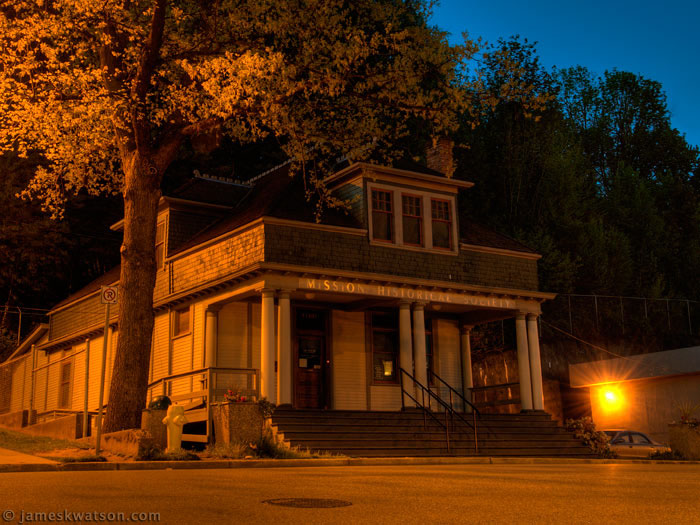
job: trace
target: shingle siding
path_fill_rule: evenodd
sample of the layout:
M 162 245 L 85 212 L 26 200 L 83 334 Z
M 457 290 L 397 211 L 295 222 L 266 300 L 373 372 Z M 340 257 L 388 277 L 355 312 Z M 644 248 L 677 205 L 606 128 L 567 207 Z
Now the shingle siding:
M 410 277 L 430 280 L 449 281 L 462 284 L 529 290 L 537 290 L 538 285 L 536 260 L 463 250 L 456 256 L 438 254 L 371 245 L 366 236 L 362 236 L 330 231 L 303 229 L 287 226 L 266 224 L 265 229 L 265 261 L 340 270 Z

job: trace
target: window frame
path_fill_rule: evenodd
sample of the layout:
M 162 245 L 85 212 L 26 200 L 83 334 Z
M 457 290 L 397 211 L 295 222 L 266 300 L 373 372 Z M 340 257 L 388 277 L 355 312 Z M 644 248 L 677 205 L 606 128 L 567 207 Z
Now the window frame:
M 430 196 L 431 220 L 431 232 L 432 248 L 436 250 L 447 251 L 454 251 L 454 235 L 453 228 L 454 214 L 452 211 L 452 204 L 450 200 L 442 198 L 437 198 L 433 196 Z M 434 242 L 434 223 L 440 223 L 447 224 L 448 229 L 449 247 L 436 246 Z M 447 219 L 438 219 L 433 216 L 433 203 L 437 203 L 439 202 L 447 204 L 447 211 L 449 215 Z
M 371 384 L 377 386 L 395 386 L 400 384 L 399 357 L 400 352 L 398 339 L 399 335 L 398 318 L 390 313 L 376 312 L 369 312 L 370 316 L 370 334 L 371 356 Z M 382 355 L 391 356 L 393 364 L 394 378 L 384 380 L 376 378 L 374 373 L 375 361 L 375 356 L 384 356 Z M 379 351 L 375 351 L 375 347 L 374 336 L 375 332 L 395 334 L 395 347 L 393 352 Z M 375 326 L 374 316 L 383 316 L 393 319 L 396 326 L 393 328 L 388 328 L 379 326 Z
M 379 187 L 372 187 L 370 190 L 370 222 L 372 226 L 372 233 L 371 237 L 373 241 L 385 244 L 396 244 L 398 240 L 397 237 L 397 229 L 395 223 L 395 212 L 394 193 L 392 190 Z M 389 216 L 390 235 L 390 239 L 385 239 L 377 238 L 374 229 L 374 213 L 382 213 Z M 390 211 L 375 209 L 374 192 L 387 194 L 389 198 L 388 202 L 390 207 Z
M 165 217 L 161 220 L 157 221 L 156 228 L 155 259 L 156 267 L 156 271 L 160 270 L 165 268 L 166 248 L 167 227 L 167 223 Z M 163 230 L 162 231 L 162 240 L 158 241 L 158 228 L 162 226 Z M 159 249 L 163 251 L 162 252 L 160 263 L 158 259 L 158 253 Z
M 74 368 L 73 363 L 74 359 L 67 359 L 62 361 L 59 370 L 59 381 L 58 404 L 58 409 L 70 409 L 72 406 L 72 388 Z M 69 376 L 67 380 L 64 380 L 65 370 L 67 366 L 69 369 Z
M 365 183 L 366 212 L 367 228 L 370 245 L 390 247 L 419 252 L 455 256 L 459 256 L 459 249 L 458 226 L 456 214 L 457 206 L 456 193 L 446 192 L 439 192 L 431 188 L 405 187 L 401 185 L 395 185 L 379 180 L 370 180 Z M 372 195 L 374 191 L 386 192 L 392 195 L 392 242 L 374 238 L 373 217 L 374 207 Z M 419 197 L 421 201 L 421 237 L 422 246 L 404 242 L 403 216 L 403 196 Z M 450 215 L 449 221 L 442 221 L 448 224 L 450 239 L 450 248 L 434 246 L 432 234 L 433 225 L 432 212 L 432 200 L 447 202 Z M 397 202 L 400 208 L 397 212 Z
M 188 306 L 180 308 L 173 309 L 171 317 L 172 321 L 171 336 L 172 339 L 175 339 L 186 336 L 191 334 L 192 328 L 192 309 L 190 304 Z M 187 312 L 188 318 L 187 330 L 185 331 L 178 332 L 180 321 L 180 315 L 185 311 Z
M 424 206 L 424 199 L 423 195 L 405 192 L 400 192 L 401 200 L 402 240 L 402 245 L 414 247 L 425 247 L 425 236 L 424 229 L 425 217 L 423 212 Z M 404 220 L 406 217 L 419 219 L 419 242 L 418 244 L 406 242 L 404 235 L 405 229 L 405 225 Z M 407 215 L 404 210 L 404 199 L 406 197 L 418 200 L 419 206 L 419 215 Z

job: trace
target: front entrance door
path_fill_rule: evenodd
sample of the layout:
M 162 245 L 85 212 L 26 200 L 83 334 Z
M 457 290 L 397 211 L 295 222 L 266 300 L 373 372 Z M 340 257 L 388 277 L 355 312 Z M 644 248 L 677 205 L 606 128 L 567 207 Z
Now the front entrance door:
M 295 353 L 295 408 L 325 408 L 326 402 L 325 397 L 326 367 L 326 315 L 323 310 L 299 309 L 296 314 Z

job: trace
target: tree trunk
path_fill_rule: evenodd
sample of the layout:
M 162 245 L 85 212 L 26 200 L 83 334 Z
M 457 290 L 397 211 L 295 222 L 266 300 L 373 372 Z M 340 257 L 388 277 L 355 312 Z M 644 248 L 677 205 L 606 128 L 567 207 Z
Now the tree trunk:
M 119 285 L 119 297 L 118 342 L 110 389 L 104 431 L 109 432 L 140 427 L 140 416 L 146 400 L 151 343 L 154 321 L 152 304 L 156 273 L 155 260 L 155 234 L 158 203 L 161 196 L 158 171 L 151 161 L 137 156 L 133 162 L 124 164 L 124 222 L 123 243 L 121 247 L 121 269 Z

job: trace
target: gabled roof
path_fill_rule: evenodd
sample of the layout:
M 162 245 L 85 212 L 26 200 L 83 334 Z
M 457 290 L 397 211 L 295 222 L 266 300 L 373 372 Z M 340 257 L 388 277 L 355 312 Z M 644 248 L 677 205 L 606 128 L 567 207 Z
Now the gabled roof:
M 536 254 L 536 252 L 522 243 L 505 235 L 499 233 L 491 229 L 462 216 L 460 216 L 460 242 L 466 244 L 527 253 Z
M 117 265 L 109 271 L 91 282 L 82 288 L 70 295 L 65 299 L 53 306 L 52 310 L 55 310 L 70 303 L 100 290 L 101 286 L 106 286 L 114 284 L 119 281 L 120 273 L 120 265 Z
M 50 325 L 41 323 L 37 326 L 19 345 L 15 351 L 6 359 L 6 362 L 14 359 L 29 351 L 33 345 L 43 337 L 48 331 Z

